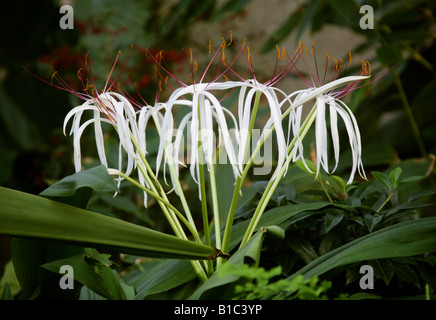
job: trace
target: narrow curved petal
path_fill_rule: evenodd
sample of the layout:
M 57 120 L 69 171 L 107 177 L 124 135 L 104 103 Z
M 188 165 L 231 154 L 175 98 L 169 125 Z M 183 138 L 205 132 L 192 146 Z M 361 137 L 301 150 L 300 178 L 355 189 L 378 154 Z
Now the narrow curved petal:
M 315 130 L 316 150 L 317 164 L 316 178 L 320 171 L 321 165 L 328 174 L 329 171 L 328 167 L 327 140 L 327 133 L 325 115 L 325 104 L 326 104 L 324 96 L 319 96 L 316 100 L 317 115 L 315 122 Z
M 74 133 L 73 137 L 74 157 L 75 168 L 76 172 L 82 171 L 81 170 L 81 148 L 80 143 L 81 137 L 84 131 L 88 126 L 89 125 L 96 122 L 103 122 L 112 123 L 106 119 L 102 118 L 97 119 L 93 118 L 92 118 L 83 123 Z M 99 146 L 97 146 L 98 150 Z
M 94 129 L 96 144 L 97 149 L 99 158 L 101 163 L 106 167 L 108 167 L 105 151 L 103 133 L 101 125 L 100 117 L 100 113 L 96 110 L 94 110 L 94 119 L 96 120 L 94 123 Z
M 330 111 L 330 127 L 332 139 L 333 149 L 334 150 L 335 166 L 332 172 L 334 172 L 338 166 L 339 160 L 340 147 L 339 138 L 337 119 L 336 103 L 333 101 L 328 103 Z
M 225 108 L 219 103 L 218 99 L 209 92 L 204 92 L 204 94 L 212 104 L 210 105 L 213 109 L 215 115 L 215 119 L 218 125 L 220 139 L 222 138 L 227 155 L 232 166 L 234 171 L 235 177 L 239 174 L 237 168 L 238 164 L 237 162 L 236 153 L 232 143 L 229 129 L 226 120 L 225 114 L 229 114 L 233 122 L 235 131 L 238 136 L 239 132 L 238 126 L 235 118 L 230 111 Z M 222 143 L 220 141 L 219 145 Z
M 357 122 L 354 116 L 351 111 L 346 104 L 339 100 L 337 100 L 337 106 L 339 111 L 341 115 L 344 120 L 349 137 L 351 150 L 352 150 L 353 165 L 348 184 L 352 183 L 356 169 L 362 178 L 366 179 L 366 175 L 364 171 L 363 164 L 361 159 L 362 149 L 361 142 L 360 133 Z M 338 106 L 340 102 L 341 106 Z

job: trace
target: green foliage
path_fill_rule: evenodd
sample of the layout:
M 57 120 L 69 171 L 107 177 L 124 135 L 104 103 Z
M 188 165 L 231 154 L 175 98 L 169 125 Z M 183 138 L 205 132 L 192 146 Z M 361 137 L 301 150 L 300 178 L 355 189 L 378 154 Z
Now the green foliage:
M 373 266 L 376 279 L 383 280 L 386 286 L 378 285 L 382 294 L 400 294 L 403 289 L 396 293 L 394 287 L 402 283 L 410 283 L 416 288 L 415 292 L 418 296 L 426 283 L 434 290 L 434 281 L 428 273 L 432 268 L 435 259 L 434 218 L 418 218 L 421 211 L 432 207 L 431 203 L 422 202 L 434 193 L 434 189 L 423 191 L 420 185 L 428 169 L 419 161 L 408 161 L 382 172 L 373 172 L 374 180 L 355 184 L 353 188 L 349 188 L 344 197 L 339 197 L 333 189 L 329 189 L 330 196 L 335 202 L 316 210 L 304 211 L 278 224 L 287 231 L 284 242 L 267 245 L 263 253 L 264 265 L 273 267 L 279 264 L 284 272 L 292 278 L 296 272 L 309 276 L 323 276 L 332 281 L 333 287 L 347 290 L 360 278 L 359 267 L 367 263 Z M 315 194 L 312 174 L 293 166 L 285 179 L 289 189 L 295 187 L 296 191 L 288 201 L 300 205 L 304 202 L 317 201 L 326 197 L 325 192 L 320 186 Z M 337 283 L 345 270 L 347 281 L 347 287 Z M 272 208 L 270 212 L 287 207 L 283 203 L 277 208 Z M 294 252 L 293 256 L 289 257 L 289 252 Z
M 20 291 L 20 286 L 16 276 L 12 262 L 13 261 L 10 261 L 6 264 L 4 273 L 1 279 L 0 280 L 0 300 L 12 300 L 14 296 L 18 295 Z
M 55 275 L 63 264 L 73 265 L 76 272 L 77 290 L 84 286 L 81 292 L 95 293 L 98 297 L 106 299 L 143 299 L 154 295 L 177 294 L 182 298 L 207 299 L 219 293 L 224 298 L 242 298 L 247 299 L 263 297 L 278 299 L 314 299 L 323 297 L 325 280 L 332 285 L 330 298 L 351 299 L 375 298 L 351 288 L 361 276 L 358 271 L 359 265 L 368 264 L 373 267 L 375 278 L 381 280 L 377 287 L 392 288 L 387 292 L 380 292 L 391 298 L 397 286 L 404 285 L 417 295 L 427 286 L 432 293 L 435 287 L 434 266 L 436 259 L 435 218 L 419 218 L 419 214 L 423 209 L 430 208 L 431 204 L 422 201 L 436 193 L 434 189 L 422 189 L 420 186 L 428 169 L 419 161 L 408 161 L 382 172 L 373 172 L 374 180 L 356 183 L 353 188 L 346 187 L 340 176 L 331 177 L 323 174 L 314 181 L 313 174 L 297 166 L 292 166 L 260 221 L 257 235 L 242 248 L 236 251 L 257 201 L 263 190 L 261 181 L 257 183 L 256 193 L 239 207 L 232 233 L 230 266 L 243 266 L 249 262 L 254 271 L 257 267 L 270 269 L 269 273 L 243 272 L 230 274 L 218 272 L 202 285 L 195 288 L 195 274 L 190 266 L 181 261 L 153 260 L 148 263 L 138 264 L 126 256 L 119 265 L 108 259 L 110 254 L 102 254 L 94 250 L 77 247 L 77 253 L 58 245 L 19 239 L 15 239 L 14 266 L 21 289 L 21 298 L 41 297 L 58 283 L 58 276 L 49 280 L 48 274 L 41 278 L 36 271 L 41 267 Z M 111 178 L 104 182 L 105 171 L 95 168 L 66 178 L 58 183 L 65 198 L 71 200 L 70 195 L 81 196 L 80 190 L 90 188 L 110 191 Z M 97 241 L 97 234 L 88 231 L 79 233 L 69 240 L 88 245 Z M 71 233 L 63 225 L 56 228 L 40 229 L 48 238 L 56 239 L 55 230 L 63 237 Z M 98 245 L 114 251 L 112 230 L 106 239 Z M 42 199 L 32 198 L 28 201 L 37 201 L 34 206 L 49 214 Z M 6 193 L 3 208 L 8 208 L 16 193 Z M 98 178 L 96 184 L 89 183 L 88 174 L 92 171 Z M 53 186 L 42 194 L 58 195 L 57 186 Z M 117 251 L 134 253 L 126 242 Z M 51 250 L 48 260 L 40 260 L 42 250 Z M 104 229 L 105 216 L 99 215 L 100 234 Z M 32 246 L 34 263 L 29 264 L 29 255 L 25 253 Z M 342 273 L 346 278 L 346 286 L 337 282 Z M 70 212 L 75 221 L 80 214 L 78 209 Z M 89 213 L 89 227 L 96 225 L 90 220 L 98 218 Z M 32 234 L 37 236 L 38 231 L 32 222 Z M 63 217 L 68 220 L 69 215 L 63 206 Z M 21 202 L 26 203 L 27 197 L 20 193 Z M 123 238 L 135 237 L 131 232 Z M 1 228 L 8 228 L 8 223 L 3 223 Z M 84 234 L 92 234 L 91 238 L 85 238 Z M 271 235 L 264 240 L 265 233 Z M 24 230 L 21 222 L 20 233 Z M 74 221 L 65 225 L 75 225 Z M 143 251 L 146 256 L 152 253 Z M 315 276 L 321 283 L 314 281 Z M 181 244 L 180 249 L 187 247 Z
M 301 274 L 291 279 L 282 279 L 274 281 L 274 278 L 281 275 L 282 271 L 280 266 L 267 270 L 246 265 L 234 266 L 229 263 L 222 266 L 218 271 L 222 276 L 227 275 L 235 275 L 247 280 L 243 285 L 237 285 L 235 288 L 235 296 L 231 299 L 238 300 L 252 300 L 268 298 L 274 296 L 274 299 L 287 300 L 323 300 L 327 299 L 326 293 L 331 286 L 331 283 L 327 281 L 320 282 L 316 276 L 309 279 L 304 278 Z
M 240 14 L 250 0 L 227 1 L 220 7 L 213 1 L 184 0 L 174 2 L 144 1 L 109 2 L 103 6 L 95 1 L 75 3 L 77 28 L 66 37 L 58 28 L 58 6 L 50 2 L 9 10 L 12 20 L 29 22 L 31 29 L 9 28 L 3 38 L 8 48 L 0 53 L 0 61 L 5 70 L 0 82 L 0 121 L 4 129 L 0 134 L 2 148 L 0 182 L 6 188 L 0 188 L 0 233 L 14 236 L 12 244 L 12 258 L 1 280 L 0 299 L 211 299 L 333 299 L 416 298 L 433 296 L 436 288 L 436 244 L 434 158 L 431 154 L 436 152 L 434 98 L 436 88 L 434 27 L 435 3 L 429 0 L 367 1 L 374 9 L 376 18 L 374 30 L 364 30 L 359 27 L 361 1 L 334 1 L 312 0 L 302 2 L 263 44 L 262 50 L 265 54 L 290 37 L 298 41 L 304 31 L 317 32 L 329 23 L 359 34 L 364 41 L 350 52 L 362 53 L 369 49 L 375 56 L 367 58 L 391 70 L 381 78 L 374 73 L 375 85 L 361 88 L 351 98 L 350 105 L 358 120 L 363 142 L 363 163 L 371 174 L 368 179 L 347 186 L 341 174 L 350 168 L 350 150 L 341 148 L 342 158 L 335 176 L 322 172 L 314 179 L 315 164 L 307 160 L 310 171 L 299 161 L 289 171 L 274 193 L 252 239 L 242 247 L 238 246 L 268 182 L 257 179 L 243 190 L 243 198 L 238 203 L 230 244 L 231 258 L 204 283 L 199 282 L 189 260 L 175 260 L 166 258 L 203 259 L 214 253 L 214 249 L 161 234 L 168 227 L 157 214 L 159 207 L 151 205 L 144 216 L 140 193 L 126 188 L 114 199 L 113 194 L 120 191 L 102 167 L 96 167 L 92 156 L 84 164 L 89 170 L 70 176 L 72 153 L 60 129 L 64 115 L 76 101 L 31 77 L 21 67 L 34 70 L 45 79 L 50 79 L 53 71 L 48 69 L 47 56 L 54 56 L 53 65 L 64 74 L 68 83 L 77 81 L 77 70 L 83 65 L 85 53 L 89 51 L 95 75 L 107 75 L 118 50 L 122 49 L 122 58 L 126 58 L 132 43 L 139 52 L 146 47 L 167 49 L 170 64 L 184 58 L 171 50 L 188 45 L 192 26 L 199 21 L 217 21 L 229 14 Z M 132 82 L 147 100 L 154 99 L 155 83 L 143 76 L 151 71 L 153 66 L 142 59 L 142 52 L 139 58 L 133 54 L 127 63 Z M 232 171 L 224 166 L 218 169 L 220 217 L 224 222 L 232 195 Z M 67 292 L 59 289 L 59 267 L 67 264 L 75 267 L 75 290 Z M 376 289 L 365 293 L 357 286 L 360 278 L 359 267 L 365 263 L 373 267 Z M 106 136 L 109 162 L 116 163 L 116 143 Z M 198 196 L 185 180 L 188 200 Z M 150 144 L 149 157 L 154 157 L 157 147 L 157 140 Z M 105 77 L 95 78 L 98 87 L 105 83 Z M 45 22 L 36 21 L 44 13 Z M 23 48 L 22 38 L 29 40 Z

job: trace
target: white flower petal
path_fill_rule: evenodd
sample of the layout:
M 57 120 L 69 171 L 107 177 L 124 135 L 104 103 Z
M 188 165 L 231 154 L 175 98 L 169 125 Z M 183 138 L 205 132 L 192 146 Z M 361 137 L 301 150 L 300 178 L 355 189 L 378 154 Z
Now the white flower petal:
M 231 165 L 232 165 L 234 171 L 235 177 L 239 174 L 237 167 L 238 165 L 235 150 L 231 141 L 231 137 L 226 120 L 225 113 L 231 116 L 231 118 L 235 127 L 236 134 L 239 134 L 239 130 L 235 118 L 230 111 L 225 108 L 219 103 L 218 99 L 208 92 L 204 92 L 204 94 L 209 100 L 212 104 L 211 106 L 216 115 L 215 119 L 218 125 L 218 129 L 220 137 L 224 142 L 224 146 Z M 219 145 L 222 143 L 220 141 Z
M 332 102 L 328 102 L 329 107 L 330 111 L 330 122 L 333 147 L 335 160 L 335 166 L 332 172 L 334 172 L 338 166 L 339 160 L 340 147 L 338 130 L 337 123 L 337 116 L 336 105 L 337 105 L 334 101 Z
M 361 158 L 361 142 L 360 133 L 357 122 L 354 116 L 351 111 L 346 104 L 339 100 L 335 100 L 337 101 L 337 110 L 343 119 L 344 120 L 349 137 L 352 154 L 353 162 L 352 171 L 349 179 L 347 183 L 349 184 L 353 181 L 356 170 L 358 171 L 362 178 L 366 179 L 366 175 L 364 171 L 363 164 Z M 341 104 L 343 108 L 339 107 L 339 103 Z
M 320 171 L 321 165 L 327 173 L 329 172 L 328 168 L 327 149 L 327 135 L 325 115 L 325 98 L 322 96 L 318 96 L 316 100 L 316 106 L 317 114 L 315 122 L 315 130 L 316 150 L 317 164 L 316 162 L 317 167 L 316 176 L 317 177 Z
M 100 117 L 100 113 L 96 110 L 94 110 L 94 119 L 96 120 L 94 123 L 94 130 L 96 143 L 98 154 L 101 164 L 102 164 L 106 167 L 108 167 L 105 151 L 103 133 L 101 125 Z
M 318 88 L 314 88 L 308 89 L 308 94 L 300 97 L 301 98 L 296 101 L 297 100 L 294 100 L 294 104 L 301 105 L 313 99 L 318 96 L 323 95 L 338 87 L 350 82 L 359 81 L 369 78 L 369 76 L 347 76 L 349 77 L 344 77 L 333 81 L 322 86 Z
M 73 134 L 74 159 L 76 173 L 77 172 L 81 171 L 81 148 L 80 143 L 81 137 L 83 133 L 87 126 L 93 123 L 98 122 L 106 122 L 110 123 L 111 122 L 106 119 L 100 118 L 98 119 L 92 118 L 83 123 Z M 99 141 L 98 141 L 95 143 L 103 143 Z M 101 146 L 97 146 L 97 150 L 99 147 Z

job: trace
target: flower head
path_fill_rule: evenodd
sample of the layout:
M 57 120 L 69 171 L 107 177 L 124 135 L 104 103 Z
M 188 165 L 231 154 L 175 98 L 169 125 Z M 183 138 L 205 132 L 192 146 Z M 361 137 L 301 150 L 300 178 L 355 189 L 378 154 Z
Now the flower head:
M 313 102 L 315 128 L 317 176 L 322 168 L 327 172 L 334 172 L 338 166 L 340 149 L 338 119 L 344 123 L 352 153 L 353 165 L 348 184 L 352 182 L 356 172 L 365 177 L 361 157 L 361 139 L 356 119 L 349 108 L 341 99 L 359 86 L 360 82 L 370 76 L 370 64 L 364 61 L 358 76 L 343 76 L 349 61 L 344 63 L 342 59 L 331 59 L 326 53 L 326 65 L 322 72 L 318 67 L 314 45 L 310 50 L 315 62 L 315 73 L 310 71 L 306 62 L 307 48 L 300 44 L 292 58 L 278 48 L 278 59 L 286 60 L 286 65 L 279 73 L 276 66 L 272 78 L 262 83 L 257 80 L 252 64 L 249 47 L 244 44 L 240 47 L 232 38 L 228 44 L 224 40 L 217 50 L 209 49 L 213 55 L 200 77 L 195 77 L 198 66 L 190 50 L 187 56 L 190 68 L 188 80 L 184 82 L 176 77 L 165 64 L 162 52 L 153 53 L 147 49 L 146 56 L 155 62 L 155 74 L 158 80 L 156 100 L 153 105 L 137 103 L 115 85 L 119 74 L 111 81 L 111 77 L 119 57 L 119 53 L 101 93 L 96 90 L 94 82 L 84 78 L 80 69 L 78 75 L 83 85 L 83 92 L 74 91 L 54 72 L 53 78 L 59 80 L 59 88 L 71 92 L 85 102 L 74 108 L 67 115 L 64 122 L 64 132 L 71 121 L 70 135 L 74 138 L 74 159 L 76 171 L 81 171 L 81 151 L 80 140 L 85 129 L 93 125 L 97 151 L 100 162 L 109 168 L 104 143 L 103 124 L 110 124 L 115 130 L 119 139 L 118 170 L 128 176 L 137 167 L 146 168 L 147 143 L 146 128 L 151 119 L 155 124 L 160 136 L 159 147 L 156 159 L 156 178 L 162 167 L 165 181 L 168 165 L 173 186 L 179 175 L 179 166 L 187 166 L 185 159 L 180 159 L 179 152 L 184 141 L 183 136 L 185 130 L 189 132 L 189 168 L 192 178 L 199 184 L 199 166 L 205 164 L 209 170 L 216 160 L 215 150 L 220 147 L 224 148 L 235 177 L 241 176 L 250 155 L 248 150 L 260 98 L 264 97 L 270 115 L 263 129 L 259 144 L 266 141 L 261 139 L 274 128 L 277 147 L 277 164 L 273 179 L 293 160 L 304 159 L 304 148 L 302 143 L 303 105 Z M 293 69 L 308 87 L 288 95 L 275 85 Z M 241 56 L 245 58 L 252 76 L 248 79 L 241 76 L 232 69 L 235 62 Z M 233 91 L 238 93 L 236 115 L 223 105 L 224 99 Z M 234 60 L 226 61 L 225 50 L 232 43 L 239 49 Z M 165 102 L 159 101 L 162 82 L 173 90 Z M 335 163 L 333 170 L 329 168 L 328 136 L 330 132 Z M 138 176 L 141 184 L 148 187 L 147 172 L 138 169 Z M 187 110 L 179 121 L 175 114 L 179 107 Z M 285 116 L 289 116 L 287 136 L 282 124 Z M 308 73 L 304 75 L 297 67 L 298 62 L 303 63 Z M 170 86 L 168 79 L 176 80 L 176 88 Z M 236 76 L 236 80 L 229 80 L 227 73 Z M 85 118 L 84 113 L 91 113 L 90 117 Z M 329 75 L 328 69 L 331 64 L 333 68 Z M 216 140 L 215 132 L 220 134 Z
M 190 163 L 190 173 L 195 182 L 199 183 L 199 165 L 202 160 L 208 167 L 215 163 L 215 151 L 218 147 L 223 146 L 234 169 L 234 174 L 238 175 L 237 164 L 237 159 L 233 145 L 231 141 L 230 127 L 234 127 L 236 131 L 238 130 L 235 118 L 229 110 L 223 106 L 218 94 L 227 90 L 232 90 L 243 85 L 238 81 L 218 81 L 222 78 L 225 78 L 225 74 L 235 60 L 228 66 L 224 61 L 224 56 L 225 44 L 222 44 L 214 53 L 212 58 L 197 83 L 194 74 L 198 67 L 190 50 L 190 60 L 191 72 L 188 80 L 193 84 L 188 84 L 180 80 L 164 66 L 160 55 L 153 57 L 150 53 L 157 66 L 168 76 L 157 75 L 167 83 L 167 76 L 175 80 L 179 87 L 173 90 L 167 101 L 161 104 L 163 113 L 160 134 L 160 144 L 156 161 L 157 174 L 163 161 L 164 170 L 168 164 L 175 167 L 174 174 L 179 175 L 179 165 L 187 165 L 179 159 L 179 152 L 185 128 L 189 131 Z M 187 107 L 188 111 L 176 125 L 175 110 L 180 107 Z M 203 82 L 214 61 L 218 62 L 211 79 L 207 82 Z M 218 144 L 215 138 L 215 125 L 219 134 Z M 224 71 L 219 70 L 224 66 Z
M 112 90 L 116 88 L 117 80 L 125 66 L 125 62 L 113 80 L 111 79 L 121 53 L 119 52 L 103 87 L 100 94 L 96 87 L 92 74 L 91 67 L 88 60 L 88 56 L 86 56 L 85 65 L 90 78 L 84 76 L 85 71 L 83 68 L 79 69 L 77 75 L 83 86 L 82 91 L 77 91 L 67 84 L 56 71 L 53 73 L 52 80 L 50 84 L 60 89 L 71 93 L 80 99 L 84 101 L 81 105 L 75 107 L 69 111 L 65 118 L 63 129 L 65 134 L 67 134 L 67 126 L 71 121 L 71 126 L 69 134 L 73 136 L 74 158 L 75 170 L 77 172 L 82 170 L 81 139 L 85 130 L 92 124 L 94 128 L 95 141 L 99 162 L 109 168 L 110 165 L 107 158 L 105 149 L 103 124 L 107 124 L 113 127 L 117 133 L 119 145 L 118 160 L 118 170 L 129 176 L 135 167 L 136 152 L 133 140 L 139 141 L 139 133 L 136 116 L 137 111 L 129 99 L 123 95 Z M 57 84 L 53 84 L 53 80 L 57 80 Z M 121 179 L 120 177 L 117 182 L 120 183 Z M 127 157 L 127 163 L 124 162 Z
M 330 61 L 330 57 L 326 54 L 326 66 L 324 72 L 321 74 L 317 64 L 314 45 L 312 46 L 311 53 L 315 61 L 316 73 L 314 76 L 307 66 L 304 57 L 308 50 L 300 43 L 298 59 L 301 59 L 307 69 L 309 80 L 307 80 L 299 70 L 295 68 L 297 75 L 307 84 L 309 88 L 295 92 L 282 101 L 287 102 L 291 105 L 290 112 L 290 123 L 293 129 L 293 135 L 296 139 L 295 144 L 295 150 L 293 156 L 294 161 L 300 158 L 304 160 L 303 150 L 304 150 L 299 134 L 300 127 L 302 120 L 302 108 L 303 104 L 311 100 L 315 101 L 313 108 L 316 108 L 315 132 L 316 148 L 316 164 L 317 166 L 316 175 L 318 175 L 321 167 L 328 173 L 334 172 L 338 166 L 340 150 L 340 145 L 338 129 L 338 118 L 341 118 L 345 126 L 348 136 L 351 149 L 353 163 L 351 173 L 348 182 L 349 185 L 353 180 L 357 170 L 363 178 L 366 178 L 361 158 L 362 151 L 360 133 L 356 119 L 350 109 L 341 99 L 352 91 L 356 89 L 361 82 L 370 76 L 370 65 L 367 61 L 363 61 L 359 75 L 343 77 L 347 65 L 351 60 L 351 53 L 349 59 L 345 65 L 342 59 L 338 60 L 334 58 L 333 70 L 329 79 L 327 78 Z M 328 161 L 328 126 L 330 126 L 330 131 L 332 142 L 335 164 L 334 168 L 330 171 Z M 292 102 L 289 98 L 294 98 Z

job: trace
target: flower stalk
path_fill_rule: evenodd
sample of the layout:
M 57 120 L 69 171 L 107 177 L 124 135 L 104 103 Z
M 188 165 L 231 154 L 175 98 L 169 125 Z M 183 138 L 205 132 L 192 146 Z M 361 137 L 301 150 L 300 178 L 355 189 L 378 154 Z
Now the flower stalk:
M 290 145 L 288 150 L 289 154 L 287 160 L 286 166 L 281 169 L 276 179 L 271 179 L 268 184 L 260 200 L 258 205 L 255 210 L 253 216 L 241 242 L 241 247 L 250 239 L 254 232 L 259 222 L 259 221 L 280 181 L 283 177 L 286 171 L 286 169 L 293 157 L 294 150 L 294 146 L 297 139 L 296 136 L 292 141 Z M 316 106 L 311 111 L 307 117 L 300 130 L 300 139 L 303 140 L 316 118 Z
M 224 232 L 223 241 L 223 251 L 228 253 L 229 247 L 232 227 L 237 203 L 243 182 L 245 178 L 249 168 L 251 167 L 253 155 L 252 155 L 249 160 L 247 165 L 246 165 L 242 175 L 238 176 L 236 181 L 231 203 L 227 217 L 227 220 Z M 249 147 L 249 143 L 253 128 L 254 128 L 255 120 L 257 112 L 259 106 L 260 98 L 262 93 L 260 91 L 256 91 L 255 99 L 248 129 L 247 139 L 243 153 L 243 159 L 245 159 L 247 155 Z

